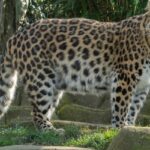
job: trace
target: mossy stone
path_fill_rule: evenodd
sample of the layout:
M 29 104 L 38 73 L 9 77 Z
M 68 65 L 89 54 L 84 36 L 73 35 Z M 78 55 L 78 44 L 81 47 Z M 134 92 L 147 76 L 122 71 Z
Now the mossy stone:
M 148 127 L 126 127 L 122 129 L 119 134 L 115 137 L 107 150 L 150 150 L 150 128 Z

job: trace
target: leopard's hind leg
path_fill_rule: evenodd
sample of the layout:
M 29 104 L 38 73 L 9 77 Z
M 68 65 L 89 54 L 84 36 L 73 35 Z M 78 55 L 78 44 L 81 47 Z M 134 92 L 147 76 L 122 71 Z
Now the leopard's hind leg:
M 131 102 L 130 108 L 127 116 L 127 125 L 134 125 L 137 117 L 140 111 L 143 106 L 145 101 L 146 101 L 146 98 L 149 92 L 149 88 L 146 88 L 140 91 L 135 93 Z
M 132 98 L 133 98 L 135 92 L 135 88 L 136 82 L 134 81 L 130 82 L 130 84 L 128 84 L 128 79 L 131 77 L 127 74 L 124 74 L 124 76 L 126 78 L 121 77 L 123 76 L 122 74 L 118 74 L 112 78 L 112 87 L 111 85 L 112 90 L 111 94 L 112 112 L 112 125 L 113 127 L 117 127 L 121 128 L 127 125 L 127 117 L 130 107 Z
M 51 123 L 50 120 L 55 109 L 59 102 L 60 96 L 62 93 L 61 91 L 56 88 L 56 80 L 57 76 L 52 69 L 48 68 L 44 69 L 44 68 L 40 70 L 38 70 L 38 71 L 32 80 L 31 82 L 31 80 L 27 83 L 27 87 L 28 93 L 31 103 L 33 107 L 33 120 L 35 125 L 37 129 L 44 131 L 54 129 L 52 130 L 56 130 Z M 47 73 L 44 72 L 45 69 Z

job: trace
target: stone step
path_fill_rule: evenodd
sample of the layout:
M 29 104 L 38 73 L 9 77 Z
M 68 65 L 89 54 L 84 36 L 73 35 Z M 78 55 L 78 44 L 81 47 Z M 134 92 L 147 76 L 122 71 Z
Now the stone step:
M 68 104 L 70 105 L 65 105 L 57 111 L 57 116 L 58 114 L 59 119 L 66 120 L 77 121 L 82 122 L 99 123 L 106 124 L 110 124 L 111 120 L 111 110 L 109 109 L 102 110 L 98 109 L 88 108 L 90 107 L 85 107 L 80 105 L 74 104 Z
M 86 148 L 72 147 L 68 147 L 54 146 L 42 146 L 28 145 L 15 145 L 13 146 L 5 146 L 0 148 L 0 150 L 94 150 L 90 148 Z
M 32 111 L 31 107 L 27 106 L 11 106 L 7 113 L 6 113 L 0 122 L 2 123 L 0 124 L 7 124 L 16 120 L 28 120 L 26 119 L 31 118 L 31 109 Z
M 92 129 L 102 128 L 103 129 L 110 129 L 111 127 L 111 125 L 99 124 L 88 123 L 82 122 L 69 121 L 63 120 L 53 120 L 51 121 L 53 125 L 57 128 L 63 128 L 67 126 L 68 125 L 74 125 L 80 127 L 86 127 Z M 16 122 L 18 121 L 8 124 L 8 126 L 13 126 L 15 124 L 22 126 L 29 127 L 33 127 L 34 125 L 32 121 L 24 120 L 26 121 L 22 121 Z
M 110 101 L 109 94 L 106 94 L 99 97 L 92 95 L 86 94 L 88 95 L 76 94 L 65 93 L 63 96 L 61 102 L 60 100 L 60 105 L 59 107 L 63 106 L 63 105 L 72 103 L 77 104 L 83 106 L 94 108 L 101 108 L 101 106 L 105 105 L 105 109 L 106 107 L 110 107 Z

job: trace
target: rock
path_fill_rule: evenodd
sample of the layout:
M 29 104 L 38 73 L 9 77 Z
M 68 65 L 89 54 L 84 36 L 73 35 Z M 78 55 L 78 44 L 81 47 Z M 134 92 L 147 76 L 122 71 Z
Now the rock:
M 115 137 L 107 150 L 150 150 L 150 128 L 148 127 L 126 127 L 122 129 L 119 134 Z
M 68 147 L 54 146 L 41 146 L 27 145 L 16 145 L 12 146 L 9 146 L 1 147 L 0 150 L 91 150 L 93 149 L 85 148 L 72 147 Z

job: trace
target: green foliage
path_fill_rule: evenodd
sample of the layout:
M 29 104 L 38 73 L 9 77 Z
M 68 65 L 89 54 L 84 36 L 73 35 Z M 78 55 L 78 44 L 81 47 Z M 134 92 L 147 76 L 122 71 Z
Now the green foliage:
M 16 143 L 16 141 L 18 145 L 22 140 L 21 138 L 24 138 L 22 137 L 27 135 L 27 130 L 25 128 L 21 127 L 17 128 L 1 128 L 0 131 L 0 146 L 11 145 L 17 144 Z
M 81 131 L 79 127 L 74 125 L 69 125 L 65 127 L 65 135 L 66 139 L 74 138 L 78 138 L 81 134 Z
M 110 0 L 111 6 L 113 11 L 113 15 L 114 17 L 117 16 L 117 20 L 120 19 L 132 16 L 138 14 L 143 13 L 145 8 L 147 4 L 147 0 Z
M 64 137 L 53 131 L 49 132 L 45 132 L 41 133 L 42 132 L 35 132 L 34 134 L 28 135 L 32 137 L 31 140 L 32 144 L 34 141 L 34 144 L 49 145 L 63 145 L 61 144 L 65 141 Z M 28 137 L 27 138 L 28 140 Z
M 53 131 L 47 132 L 39 132 L 35 130 L 32 128 L 27 128 L 20 126 L 13 127 L 9 128 L 0 128 L 0 146 L 10 145 L 27 144 L 31 143 L 37 145 L 57 145 L 72 146 L 91 147 L 96 149 L 100 149 L 105 150 L 112 139 L 118 132 L 119 131 L 113 130 L 102 130 L 98 129 L 92 130 L 88 128 L 78 127 L 74 125 L 67 125 L 65 128 L 65 134 L 63 135 L 61 135 Z
M 90 18 L 103 21 L 117 21 L 125 18 L 131 16 L 138 14 L 143 13 L 146 6 L 148 0 L 92 0 L 47 0 L 30 0 L 30 3 L 28 12 L 27 17 L 29 18 L 29 22 L 33 22 L 38 19 L 43 18 L 62 18 L 81 17 Z
M 63 136 L 61 136 L 57 133 L 53 131 L 49 132 L 40 132 L 33 129 L 31 129 L 23 127 L 17 127 L 13 128 L 1 128 L 0 131 L 0 146 L 10 145 L 21 144 L 29 143 L 38 144 L 47 145 L 45 144 L 52 145 L 62 145 L 65 139 Z
M 140 115 L 136 121 L 136 124 L 139 126 L 150 126 L 150 116 L 148 115 Z
M 98 150 L 105 150 L 108 146 L 108 145 L 112 139 L 117 133 L 116 130 L 109 130 L 104 132 L 98 131 L 91 133 L 80 136 L 80 138 L 78 139 L 72 139 L 66 143 L 66 145 L 70 145 L 84 147 L 92 147 Z

